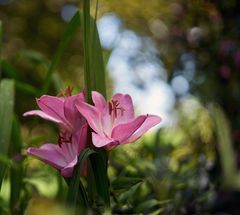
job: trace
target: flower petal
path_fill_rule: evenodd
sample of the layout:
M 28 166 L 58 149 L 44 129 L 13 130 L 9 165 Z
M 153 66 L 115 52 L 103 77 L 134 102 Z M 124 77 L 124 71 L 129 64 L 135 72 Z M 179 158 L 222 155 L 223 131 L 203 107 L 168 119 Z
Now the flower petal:
M 29 116 L 36 115 L 41 117 L 41 118 L 55 122 L 59 124 L 64 124 L 62 121 L 47 114 L 40 110 L 34 110 L 26 112 L 22 115 L 25 116 Z
M 119 124 L 127 123 L 133 120 L 134 116 L 134 112 L 133 103 L 130 95 L 126 94 L 122 94 L 118 93 L 114 95 L 111 100 L 117 100 L 119 103 L 119 107 L 123 108 L 124 110 L 123 114 L 118 114 L 118 117 L 116 119 L 114 124 L 115 126 Z
M 73 173 L 74 168 L 77 163 L 78 160 L 77 155 L 68 165 L 61 169 L 61 174 L 65 177 L 71 177 Z
M 81 150 L 87 147 L 87 137 L 88 125 L 86 122 L 85 124 L 81 126 L 81 127 L 72 137 L 72 144 L 71 144 L 73 149 L 72 150 L 78 155 L 80 154 Z
M 81 93 L 75 96 L 70 96 L 65 99 L 64 104 L 64 115 L 67 120 L 70 124 L 74 130 L 79 128 L 84 122 L 85 121 L 83 117 L 81 115 L 77 109 L 75 105 L 75 102 L 78 100 L 82 102 L 84 101 L 84 97 L 83 93 Z
M 27 149 L 28 154 L 32 155 L 38 158 L 44 162 L 49 164 L 54 167 L 58 169 L 60 169 L 68 164 L 65 158 L 61 152 L 59 152 L 59 146 L 54 144 L 45 144 L 39 148 L 33 148 L 31 147 Z
M 60 121 L 65 122 L 67 125 L 66 119 L 64 113 L 64 100 L 61 98 L 53 96 L 49 96 L 46 95 L 42 96 L 41 95 L 40 99 L 37 99 L 37 103 L 40 109 L 47 114 L 52 117 L 59 120 Z
M 113 129 L 111 137 L 115 140 L 119 141 L 121 145 L 123 143 L 128 139 L 129 139 L 134 132 L 143 124 L 147 117 L 148 116 L 143 115 L 138 117 L 137 118 L 130 122 L 125 124 L 121 124 L 117 126 Z
M 92 99 L 95 106 L 98 110 L 102 112 L 102 110 L 104 110 L 107 106 L 108 108 L 108 104 L 105 99 L 101 94 L 96 91 L 93 91 L 92 94 Z
M 102 147 L 107 145 L 110 144 L 116 144 L 114 143 L 118 144 L 118 141 L 116 141 L 113 139 L 108 138 L 100 135 L 93 132 L 92 133 L 92 139 L 94 146 L 98 147 Z
M 160 123 L 161 122 L 161 118 L 159 116 L 151 115 L 147 115 L 147 117 L 143 124 L 138 128 L 130 138 L 126 140 L 123 144 L 133 142 L 140 138 L 141 136 L 154 126 Z
M 91 128 L 97 133 L 103 134 L 103 132 L 101 124 L 100 114 L 98 110 L 95 107 L 88 104 L 84 102 L 77 101 L 76 104 L 76 106 L 79 112 L 84 116 L 88 123 Z

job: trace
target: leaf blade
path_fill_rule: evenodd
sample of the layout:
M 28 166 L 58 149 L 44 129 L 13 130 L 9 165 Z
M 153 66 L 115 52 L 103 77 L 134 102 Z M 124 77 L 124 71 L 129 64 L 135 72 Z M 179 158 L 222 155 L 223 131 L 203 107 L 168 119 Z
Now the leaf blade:
M 3 155 L 7 155 L 10 142 L 10 140 L 12 125 L 13 110 L 14 104 L 14 84 L 13 80 L 8 80 L 6 79 L 1 81 L 0 86 L 0 117 L 1 121 L 0 126 L 0 153 Z M 0 188 L 3 179 L 6 167 L 4 164 L 0 164 Z
M 73 36 L 76 32 L 79 27 L 80 27 L 81 23 L 80 16 L 79 12 L 76 12 L 75 14 L 68 24 L 65 30 L 61 39 L 58 47 L 57 50 L 54 55 L 51 63 L 44 81 L 43 83 L 44 83 L 41 90 L 41 94 L 47 93 L 51 80 L 53 74 L 56 69 L 59 62 L 65 49 L 71 40 Z

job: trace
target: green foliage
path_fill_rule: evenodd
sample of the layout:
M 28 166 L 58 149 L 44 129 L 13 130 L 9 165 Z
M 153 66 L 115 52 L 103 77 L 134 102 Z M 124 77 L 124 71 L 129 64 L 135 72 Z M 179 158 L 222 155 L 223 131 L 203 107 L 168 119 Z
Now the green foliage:
M 239 32 L 236 14 L 229 13 L 234 6 L 234 1 L 213 4 L 203 0 L 196 2 L 190 1 L 186 3 L 179 1 L 148 1 L 148 7 L 144 7 L 146 1 L 105 1 L 100 3 L 105 13 L 108 7 L 114 9 L 126 22 L 127 26 L 151 37 L 160 49 L 161 59 L 168 71 L 170 83 L 176 68 L 181 68 L 181 55 L 190 53 L 196 56 L 197 74 L 189 84 L 192 92 L 205 101 L 204 106 L 197 98 L 194 106 L 189 105 L 186 101 L 178 100 L 176 109 L 177 121 L 173 128 L 160 128 L 160 132 L 150 135 L 135 144 L 114 149 L 109 156 L 104 150 L 92 149 L 84 150 L 80 155 L 73 179 L 69 183 L 69 190 L 66 184 L 53 169 L 42 164 L 34 159 L 25 158 L 25 147 L 41 145 L 43 141 L 56 140 L 56 128 L 34 120 L 27 121 L 21 117 L 23 110 L 20 106 L 25 104 L 24 111 L 28 110 L 30 105 L 28 99 L 33 103 L 34 98 L 52 90 L 52 82 L 54 86 L 54 94 L 62 88 L 62 75 L 55 70 L 65 70 L 66 65 L 71 65 L 71 71 L 81 67 L 81 47 L 72 42 L 77 38 L 78 43 L 83 37 L 85 89 L 89 104 L 91 101 L 91 90 L 97 90 L 106 97 L 105 67 L 95 19 L 90 14 L 90 0 L 83 1 L 83 12 L 77 12 L 66 27 L 58 45 L 58 37 L 63 28 L 63 21 L 52 21 L 64 2 L 57 3 L 53 1 L 37 1 L 17 3 L 0 8 L 2 14 L 10 20 L 4 27 L 7 32 L 2 44 L 2 27 L 0 22 L 0 75 L 13 80 L 2 80 L 0 86 L 0 181 L 2 181 L 6 169 L 10 170 L 5 174 L 4 191 L 10 186 L 10 195 L 1 193 L 0 202 L 0 213 L 23 214 L 27 206 L 26 215 L 37 211 L 50 212 L 52 206 L 58 208 L 51 214 L 65 213 L 64 209 L 50 199 L 56 197 L 61 200 L 65 200 L 65 192 L 67 192 L 67 202 L 80 207 L 74 209 L 91 213 L 110 213 L 110 205 L 113 214 L 199 214 L 204 213 L 215 206 L 221 196 L 220 190 L 228 191 L 239 190 L 239 174 L 237 163 L 238 136 L 239 118 L 236 114 L 239 108 L 238 60 L 239 42 L 233 32 Z M 201 41 L 196 42 L 189 40 L 192 28 L 198 26 L 204 33 Z M 211 100 L 217 100 L 223 108 L 211 108 L 211 115 L 205 105 Z M 88 178 L 80 177 L 84 161 L 88 163 Z M 14 99 L 14 81 L 16 90 L 16 110 L 19 115 L 12 120 Z M 53 11 L 46 16 L 42 9 L 46 5 Z M 69 55 L 76 55 L 73 61 L 67 57 L 68 47 L 72 48 Z M 32 200 L 26 205 L 33 196 L 44 196 L 49 198 Z M 77 85 L 81 86 L 81 79 L 74 75 Z M 223 54 L 222 47 L 227 45 L 231 47 Z M 52 60 L 45 56 L 51 56 L 56 45 Z M 222 73 L 222 65 L 226 69 L 227 73 Z M 21 28 L 15 22 L 22 22 Z M 233 15 L 225 20 L 228 13 Z M 222 32 L 229 28 L 227 35 Z M 79 29 L 83 35 L 76 34 Z M 86 211 L 89 206 L 93 211 Z M 152 25 L 156 21 L 158 27 Z M 42 26 L 47 26 L 45 32 Z M 3 51 L 4 43 L 7 49 Z M 77 50 L 77 56 L 72 50 Z M 64 73 L 69 74 L 69 69 Z M 43 16 L 38 15 L 43 12 Z M 107 170 L 108 162 L 110 166 Z
M 11 80 L 2 80 L 0 83 L 0 117 L 1 121 L 0 128 L 0 154 L 4 156 L 8 155 L 8 151 L 10 143 L 11 132 L 12 126 L 13 113 L 14 101 L 14 82 Z M 4 163 L 0 163 L 0 188 L 3 179 L 6 168 L 6 166 Z
M 67 201 L 67 203 L 76 207 L 77 204 L 79 206 L 81 210 L 86 210 L 88 206 L 88 201 L 86 192 L 80 180 L 81 173 L 83 172 L 83 167 L 84 163 L 86 164 L 87 159 L 91 154 L 96 153 L 94 151 L 89 148 L 85 148 L 80 154 L 78 159 L 78 163 L 75 168 L 73 176 L 70 181 L 69 186 Z M 77 200 L 78 196 L 80 198 L 78 202 Z
M 58 64 L 64 51 L 72 38 L 75 34 L 81 23 L 80 19 L 80 15 L 78 11 L 73 17 L 67 26 L 64 32 L 60 42 L 58 48 L 57 48 L 51 63 L 50 65 L 42 87 L 41 94 L 46 93 L 50 84 L 52 76 L 57 67 Z
M 20 125 L 18 119 L 14 117 L 12 126 L 11 139 L 11 143 L 9 153 L 10 151 L 10 156 L 13 157 L 13 164 L 10 170 L 10 204 L 11 214 L 15 214 L 20 212 L 20 196 L 22 191 L 23 183 L 24 171 L 23 162 L 24 158 L 21 154 L 22 146 L 22 141 L 20 129 Z

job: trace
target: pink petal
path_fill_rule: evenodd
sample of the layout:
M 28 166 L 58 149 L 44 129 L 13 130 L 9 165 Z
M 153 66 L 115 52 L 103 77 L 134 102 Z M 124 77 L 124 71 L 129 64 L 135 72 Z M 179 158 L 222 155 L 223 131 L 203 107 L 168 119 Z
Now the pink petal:
M 29 116 L 36 115 L 41 117 L 41 118 L 55 122 L 59 124 L 64 124 L 62 121 L 47 114 L 40 110 L 34 110 L 26 112 L 22 115 L 25 116 Z
M 79 112 L 84 116 L 87 121 L 89 125 L 95 132 L 100 133 L 102 134 L 103 132 L 101 124 L 101 121 L 99 111 L 95 107 L 90 105 L 86 103 L 77 101 L 76 104 L 76 106 Z
M 92 94 L 92 99 L 94 104 L 97 109 L 101 111 L 102 110 L 106 108 L 107 106 L 108 108 L 108 104 L 105 99 L 101 94 L 96 91 L 93 91 Z
M 71 96 L 66 98 L 64 102 L 64 115 L 66 119 L 70 124 L 71 125 L 73 130 L 74 130 L 81 126 L 85 120 L 84 119 L 76 108 L 75 103 L 78 100 L 83 102 L 84 101 L 84 97 L 83 93 L 81 93 L 75 96 Z
M 86 124 L 82 126 L 80 132 L 80 134 L 78 140 L 77 147 L 77 151 L 78 155 L 80 154 L 81 150 L 82 150 L 87 147 L 87 136 L 88 128 L 88 124 Z
M 113 129 L 111 137 L 116 140 L 120 142 L 120 144 L 121 144 L 131 137 L 132 134 L 143 124 L 147 117 L 148 116 L 140 116 L 136 118 L 136 119 L 130 122 L 125 124 L 121 124 L 117 126 Z
M 151 115 L 147 115 L 147 117 L 143 124 L 134 132 L 132 136 L 130 136 L 130 138 L 126 140 L 123 144 L 133 142 L 140 138 L 140 137 L 150 129 L 161 122 L 161 118 L 159 116 Z
M 134 112 L 133 103 L 131 97 L 127 94 L 123 94 L 117 93 L 119 94 L 115 94 L 112 98 L 112 100 L 116 100 L 121 104 L 118 106 L 124 109 L 123 115 L 119 114 L 118 115 L 117 119 L 116 119 L 114 124 L 115 126 L 119 124 L 127 123 L 133 120 L 134 116 Z
M 78 159 L 77 155 L 69 164 L 68 162 L 68 165 L 61 169 L 61 174 L 65 177 L 71 177 L 73 173 L 74 168 L 77 163 Z
M 93 132 L 92 133 L 92 139 L 94 146 L 98 147 L 102 147 L 107 145 L 110 144 L 118 144 L 118 141 L 116 141 L 113 139 L 108 138 L 100 135 Z
M 63 155 L 63 154 L 59 152 L 59 146 L 54 144 L 45 144 L 39 148 L 33 148 L 31 147 L 27 149 L 28 154 L 32 155 L 38 158 L 44 162 L 49 164 L 54 167 L 58 169 L 60 169 L 65 166 L 67 165 L 67 163 L 66 159 Z
M 56 119 L 58 119 L 58 120 L 66 123 L 67 125 L 66 119 L 64 113 L 64 101 L 62 98 L 51 96 L 43 95 L 45 96 L 41 96 L 40 99 L 37 99 L 37 103 L 41 110 L 47 114 L 47 115 L 51 116 Z
M 93 91 L 92 94 L 92 98 L 96 108 L 99 112 L 101 122 L 101 126 L 104 131 L 104 133 L 109 135 L 109 137 L 112 131 L 112 129 L 113 123 L 111 121 L 111 117 L 109 113 L 109 106 L 104 97 L 99 93 L 95 91 Z

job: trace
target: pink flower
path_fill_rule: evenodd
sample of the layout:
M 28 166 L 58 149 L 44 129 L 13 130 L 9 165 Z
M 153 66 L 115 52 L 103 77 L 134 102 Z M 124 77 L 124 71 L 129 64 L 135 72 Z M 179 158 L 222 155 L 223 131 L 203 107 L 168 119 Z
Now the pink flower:
M 147 131 L 154 126 L 161 122 L 161 118 L 154 115 L 142 115 L 135 118 L 132 100 L 129 95 L 119 94 L 115 94 L 108 103 L 100 93 L 96 92 L 92 92 L 92 98 L 95 106 L 90 105 L 82 101 L 77 101 L 76 106 L 79 111 L 86 119 L 89 125 L 93 130 L 92 134 L 92 138 L 93 144 L 97 147 L 104 147 L 109 150 L 115 147 L 120 144 L 125 144 L 136 141 L 139 138 Z
M 83 102 L 84 100 L 84 95 L 85 94 L 81 93 L 75 96 L 59 97 L 43 95 L 40 99 L 37 99 L 37 103 L 41 110 L 34 110 L 24 113 L 24 116 L 36 115 L 59 124 L 60 128 L 60 132 L 58 140 L 58 145 L 49 143 L 43 145 L 39 148 L 28 148 L 27 151 L 29 154 L 34 156 L 58 169 L 64 177 L 71 177 L 73 172 L 74 167 L 77 163 L 78 156 L 82 149 L 86 148 L 87 138 L 87 125 L 86 121 L 82 115 L 78 111 L 75 106 L 76 101 Z
M 73 173 L 74 167 L 77 163 L 78 159 L 78 156 L 82 150 L 86 147 L 87 139 L 87 124 L 84 124 L 79 130 L 76 134 L 72 135 L 71 141 L 67 142 L 65 142 L 61 145 L 48 143 L 43 145 L 39 148 L 35 148 L 31 147 L 26 150 L 29 154 L 34 156 L 38 158 L 44 162 L 49 164 L 55 168 L 59 170 L 64 177 L 71 177 Z
M 23 116 L 37 115 L 44 119 L 52 121 L 59 124 L 61 129 L 73 133 L 84 123 L 85 123 L 85 120 L 77 110 L 75 106 L 76 101 L 81 101 L 82 103 L 85 99 L 85 98 L 83 93 L 79 93 L 78 95 L 65 97 L 60 97 L 44 95 L 39 98 L 41 99 L 36 99 L 36 101 L 38 105 L 41 110 L 34 110 L 26 112 Z

